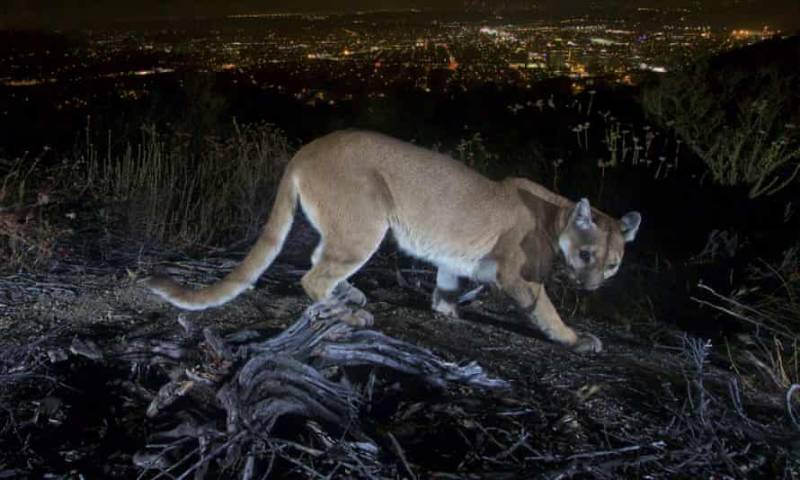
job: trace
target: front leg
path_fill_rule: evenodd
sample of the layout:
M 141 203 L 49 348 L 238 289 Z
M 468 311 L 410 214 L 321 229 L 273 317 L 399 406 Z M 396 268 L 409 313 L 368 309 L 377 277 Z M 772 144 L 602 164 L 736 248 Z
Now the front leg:
M 527 319 L 551 340 L 567 346 L 580 353 L 589 352 L 601 352 L 602 344 L 598 338 L 591 334 L 578 334 L 571 328 L 564 323 L 548 296 L 543 285 L 538 283 L 524 281 L 520 278 L 504 288 L 516 303 Z
M 443 268 L 439 267 L 437 271 L 436 286 L 433 294 L 432 303 L 432 310 L 449 318 L 458 318 L 458 311 L 457 307 L 459 292 L 459 280 L 458 276 Z

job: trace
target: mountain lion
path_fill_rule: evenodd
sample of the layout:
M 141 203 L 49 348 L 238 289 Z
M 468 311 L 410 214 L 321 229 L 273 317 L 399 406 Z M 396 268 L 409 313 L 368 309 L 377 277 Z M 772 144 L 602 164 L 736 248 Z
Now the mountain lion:
M 602 344 L 594 335 L 577 333 L 563 323 L 542 285 L 555 261 L 563 261 L 570 276 L 582 289 L 593 290 L 618 271 L 626 243 L 634 239 L 641 221 L 640 213 L 631 212 L 617 220 L 591 208 L 586 198 L 574 203 L 524 178 L 510 178 L 497 182 L 486 178 L 450 157 L 376 133 L 359 131 L 339 131 L 320 138 L 301 148 L 289 163 L 279 185 L 271 215 L 254 247 L 239 266 L 217 283 L 199 290 L 186 289 L 165 276 L 147 279 L 148 288 L 179 308 L 195 310 L 221 305 L 250 287 L 274 260 L 288 236 L 297 203 L 322 237 L 311 258 L 313 266 L 302 278 L 302 286 L 314 303 L 316 314 L 343 313 L 346 322 L 359 326 L 372 324 L 372 316 L 364 310 L 344 308 L 347 303 L 364 304 L 367 298 L 346 280 L 371 258 L 390 229 L 402 250 L 439 267 L 431 308 L 446 315 L 455 316 L 458 282 L 461 277 L 497 285 L 513 299 L 526 317 L 549 338 L 581 352 L 602 350 Z

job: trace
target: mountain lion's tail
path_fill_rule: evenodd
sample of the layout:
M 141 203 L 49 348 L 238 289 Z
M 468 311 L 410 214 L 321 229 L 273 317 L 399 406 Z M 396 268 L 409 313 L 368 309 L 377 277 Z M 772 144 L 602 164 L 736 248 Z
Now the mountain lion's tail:
M 148 288 L 175 306 L 188 310 L 201 310 L 226 303 L 251 286 L 270 265 L 280 251 L 292 224 L 296 203 L 297 193 L 292 176 L 288 169 L 279 184 L 276 198 L 268 221 L 254 246 L 242 262 L 224 278 L 215 284 L 196 290 L 184 287 L 170 278 L 161 276 L 149 278 L 146 282 Z

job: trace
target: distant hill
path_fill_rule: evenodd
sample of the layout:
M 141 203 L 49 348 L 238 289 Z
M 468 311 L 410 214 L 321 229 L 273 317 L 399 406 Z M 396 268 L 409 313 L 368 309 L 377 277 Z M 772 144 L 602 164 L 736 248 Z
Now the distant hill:
M 715 70 L 724 71 L 731 71 L 735 70 L 752 72 L 762 70 L 766 67 L 774 68 L 780 73 L 790 75 L 797 74 L 800 63 L 800 34 L 784 38 L 774 38 L 741 48 L 724 52 L 711 59 L 711 65 Z
M 711 109 L 726 111 L 729 120 L 735 122 L 745 106 L 757 99 L 769 98 L 780 101 L 781 115 L 788 123 L 800 119 L 800 34 L 785 38 L 774 38 L 748 46 L 701 58 L 684 68 L 665 75 L 653 75 L 642 83 L 646 110 L 665 121 L 681 121 L 676 116 L 681 112 L 698 115 Z

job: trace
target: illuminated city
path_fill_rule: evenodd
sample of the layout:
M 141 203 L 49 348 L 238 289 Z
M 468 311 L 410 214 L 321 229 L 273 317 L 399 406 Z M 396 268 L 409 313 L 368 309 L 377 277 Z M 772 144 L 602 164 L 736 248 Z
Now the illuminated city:
M 329 15 L 245 14 L 192 22 L 162 21 L 71 33 L 74 43 L 57 51 L 6 50 L 0 83 L 13 88 L 12 95 L 22 95 L 27 87 L 75 82 L 97 82 L 114 88 L 121 97 L 133 99 L 144 97 L 153 78 L 187 70 L 226 73 L 237 82 L 294 95 L 297 99 L 312 102 L 334 102 L 358 95 L 381 96 L 398 87 L 440 92 L 452 89 L 466 89 L 488 82 L 523 87 L 549 77 L 568 76 L 581 88 L 584 79 L 601 78 L 611 82 L 634 84 L 643 72 L 667 72 L 699 56 L 747 44 L 782 34 L 766 25 L 759 30 L 712 26 L 687 19 L 691 12 L 685 9 L 663 10 L 641 7 L 619 18 L 568 17 L 559 20 L 495 18 L 453 20 L 446 16 L 415 11 Z M 75 96 L 61 99 L 59 108 L 82 106 L 88 99 Z

